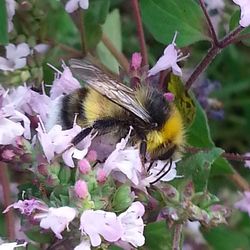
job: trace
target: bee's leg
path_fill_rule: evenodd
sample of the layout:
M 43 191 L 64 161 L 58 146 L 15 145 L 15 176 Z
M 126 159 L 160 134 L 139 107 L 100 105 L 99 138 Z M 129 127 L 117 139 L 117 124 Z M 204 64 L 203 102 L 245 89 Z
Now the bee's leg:
M 74 145 L 76 145 L 80 142 L 87 136 L 90 134 L 93 129 L 93 127 L 88 127 L 86 128 L 81 131 L 72 139 L 71 143 Z
M 141 160 L 141 161 L 143 165 L 143 167 L 146 161 L 147 144 L 147 143 L 145 139 L 143 139 L 140 144 L 139 152 Z
M 149 167 L 147 168 L 147 172 L 149 172 L 153 165 L 154 161 L 151 161 Z
M 159 172 L 156 176 L 158 176 L 158 178 L 149 184 L 154 184 L 156 183 L 166 175 L 168 174 L 171 169 L 172 165 L 172 158 L 170 158 L 170 159 Z M 165 171 L 167 165 L 169 165 L 168 169 L 164 172 L 164 169 Z

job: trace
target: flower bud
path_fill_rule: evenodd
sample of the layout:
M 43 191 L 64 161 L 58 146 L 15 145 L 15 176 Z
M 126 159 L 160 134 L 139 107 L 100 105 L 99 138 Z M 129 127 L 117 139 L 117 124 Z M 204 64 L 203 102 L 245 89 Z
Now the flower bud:
M 10 161 L 14 158 L 15 154 L 13 150 L 9 149 L 5 149 L 2 153 L 1 155 L 3 159 L 3 160 Z
M 119 212 L 123 211 L 129 207 L 132 203 L 133 199 L 133 197 L 131 194 L 131 190 L 130 186 L 123 184 L 125 185 L 121 185 L 116 191 L 113 197 L 112 206 L 115 212 Z
M 190 199 L 193 197 L 194 193 L 194 186 L 192 181 L 189 181 L 185 186 L 183 192 L 184 197 Z
M 83 180 L 78 180 L 75 184 L 74 189 L 76 194 L 79 198 L 84 199 L 89 195 L 88 188 L 88 187 L 85 181 Z
M 79 171 L 83 174 L 88 174 L 90 172 L 91 168 L 91 167 L 88 160 L 87 159 L 83 159 L 78 161 L 78 165 Z
M 89 162 L 95 162 L 97 159 L 97 152 L 94 150 L 90 150 L 87 155 L 86 158 Z
M 164 94 L 165 99 L 169 102 L 169 103 L 174 101 L 175 97 L 173 93 L 169 92 L 165 93 Z
M 178 202 L 179 200 L 179 196 L 180 196 L 178 191 L 173 186 L 169 184 L 166 184 L 162 190 L 169 201 Z
M 105 183 L 105 182 L 107 178 L 105 171 L 103 169 L 99 168 L 97 172 L 97 181 L 101 184 Z
M 48 165 L 43 163 L 42 163 L 38 165 L 37 169 L 39 174 L 41 174 L 43 176 L 47 176 L 48 174 Z
M 131 65 L 131 69 L 133 70 L 137 70 L 141 67 L 142 59 L 141 53 L 136 52 L 132 54 Z

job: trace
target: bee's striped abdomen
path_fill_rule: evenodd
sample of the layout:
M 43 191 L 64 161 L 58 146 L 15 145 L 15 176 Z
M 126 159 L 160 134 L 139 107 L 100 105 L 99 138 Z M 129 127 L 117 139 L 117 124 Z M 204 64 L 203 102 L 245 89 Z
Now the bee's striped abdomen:
M 85 112 L 83 104 L 87 95 L 90 89 L 86 88 L 82 88 L 68 95 L 63 98 L 62 103 L 61 118 L 63 125 L 63 127 L 68 129 L 72 127 L 73 125 L 74 120 L 76 113 L 77 115 L 77 120 L 81 120 L 82 121 L 86 120 Z

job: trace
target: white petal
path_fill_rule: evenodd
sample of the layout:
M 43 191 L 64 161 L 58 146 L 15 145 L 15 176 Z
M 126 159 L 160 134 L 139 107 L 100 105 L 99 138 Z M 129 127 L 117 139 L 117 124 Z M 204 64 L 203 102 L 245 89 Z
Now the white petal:
M 79 6 L 78 4 L 79 0 L 70 0 L 66 3 L 65 8 L 65 10 L 69 13 L 71 13 L 77 10 Z
M 14 69 L 14 63 L 13 63 L 5 58 L 4 57 L 0 57 L 0 69 L 2 70 L 9 71 L 13 71 Z
M 22 68 L 26 66 L 27 60 L 26 58 L 21 58 L 19 59 L 15 59 L 15 64 L 14 69 L 18 69 Z
M 82 9 L 88 9 L 89 5 L 89 0 L 80 0 L 79 4 Z

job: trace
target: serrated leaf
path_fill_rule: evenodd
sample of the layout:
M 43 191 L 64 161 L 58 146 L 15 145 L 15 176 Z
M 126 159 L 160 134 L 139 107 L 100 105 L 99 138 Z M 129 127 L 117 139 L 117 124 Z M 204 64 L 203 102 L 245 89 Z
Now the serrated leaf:
M 159 222 L 151 223 L 147 224 L 144 231 L 144 235 L 146 240 L 145 245 L 146 249 L 168 250 L 172 249 L 172 235 L 170 231 L 168 229 L 165 221 L 161 221 Z
M 179 47 L 183 47 L 194 43 L 201 40 L 210 40 L 208 33 L 208 28 L 203 14 L 198 4 L 193 0 L 140 0 L 140 5 L 142 13 L 142 18 L 144 23 L 156 40 L 164 44 L 169 44 L 172 40 L 175 32 L 178 31 L 178 36 L 176 42 Z
M 222 149 L 218 148 L 214 148 L 208 151 L 201 151 L 188 157 L 187 158 L 182 160 L 178 165 L 178 169 L 180 169 L 180 174 L 185 176 L 185 178 L 187 178 L 191 176 L 195 187 L 195 191 L 197 192 L 201 192 L 205 190 L 206 190 L 208 182 L 211 166 L 216 159 L 224 152 Z
M 103 26 L 103 31 L 108 37 L 110 39 L 117 50 L 120 51 L 122 50 L 122 42 L 121 29 L 121 25 L 120 14 L 118 9 L 115 9 L 109 14 L 105 23 Z M 107 66 L 110 70 L 116 73 L 119 73 L 119 64 L 110 52 L 105 46 L 102 41 L 100 42 L 97 47 L 97 52 L 99 57 L 103 64 Z
M 185 128 L 189 127 L 192 123 L 194 119 L 195 115 L 195 106 L 193 101 L 189 94 L 185 89 L 183 84 L 181 80 L 178 76 L 171 74 L 170 81 L 168 84 L 168 90 L 174 94 L 175 96 L 175 101 L 174 99 L 175 104 L 180 112 L 181 112 L 182 116 L 184 118 Z
M 6 4 L 5 0 L 0 0 L 0 44 L 4 45 L 8 44 L 8 26 L 7 15 Z

